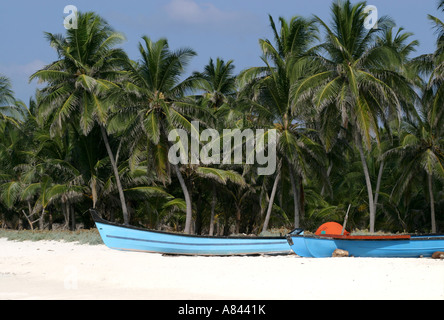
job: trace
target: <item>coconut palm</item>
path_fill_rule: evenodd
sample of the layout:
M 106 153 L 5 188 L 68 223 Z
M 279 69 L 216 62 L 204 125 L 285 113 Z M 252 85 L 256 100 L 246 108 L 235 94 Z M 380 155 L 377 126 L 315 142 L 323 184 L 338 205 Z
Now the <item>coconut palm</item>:
M 399 181 L 394 187 L 394 195 L 400 196 L 420 173 L 424 174 L 428 189 L 431 214 L 431 227 L 432 233 L 436 233 L 435 203 L 434 199 L 433 182 L 434 178 L 444 178 L 443 133 L 444 113 L 441 108 L 444 96 L 443 86 L 444 74 L 444 23 L 437 17 L 430 15 L 427 17 L 434 23 L 434 27 L 438 34 L 435 53 L 418 56 L 411 63 L 413 71 L 417 73 L 417 78 L 421 75 L 430 80 L 418 84 L 421 93 L 421 97 L 417 104 L 415 109 L 407 113 L 403 120 L 400 132 L 400 146 L 387 152 L 389 155 L 393 153 L 397 156 L 403 172 Z M 438 1 L 438 9 L 444 10 L 444 1 Z
M 3 76 L 0 76 L 0 104 L 4 105 L 5 104 L 11 104 L 15 101 L 14 94 L 11 88 L 11 84 L 8 78 Z
M 31 147 L 35 144 L 32 138 L 31 131 L 27 124 L 31 114 L 27 110 L 26 106 L 24 106 L 24 112 L 14 113 L 16 110 L 14 105 L 8 105 L 5 103 L 0 109 L 5 112 L 0 120 L 0 203 L 6 211 L 17 212 L 16 208 L 21 208 L 20 196 L 23 188 L 23 184 L 21 172 L 16 168 L 27 161 L 29 157 L 28 152 Z M 15 102 L 9 99 L 13 96 L 9 96 L 4 102 Z
M 43 228 L 47 209 L 51 205 L 56 203 L 60 204 L 65 218 L 65 224 L 67 227 L 71 218 L 74 223 L 73 229 L 75 226 L 74 212 L 70 210 L 70 203 L 74 202 L 83 195 L 83 178 L 79 171 L 73 166 L 71 162 L 73 143 L 68 134 L 62 137 L 57 135 L 53 137 L 49 134 L 49 128 L 50 122 L 40 127 L 35 118 L 37 111 L 33 102 L 30 106 L 30 110 L 28 118 L 23 127 L 24 130 L 30 142 L 26 143 L 26 149 L 22 152 L 25 156 L 20 163 L 15 166 L 14 170 L 18 175 L 18 181 L 21 185 L 20 194 L 20 198 L 21 202 L 26 203 L 28 208 L 28 215 L 25 215 L 29 221 L 34 214 L 41 213 L 38 219 L 40 228 Z
M 212 58 L 205 67 L 202 73 L 194 72 L 194 77 L 199 80 L 196 83 L 196 89 L 202 91 L 201 98 L 201 104 L 205 107 L 209 109 L 209 113 L 206 114 L 207 122 L 220 132 L 227 126 L 228 122 L 226 122 L 236 109 L 232 107 L 236 100 L 237 91 L 236 84 L 236 77 L 234 74 L 234 68 L 233 59 L 226 62 L 218 57 L 215 64 Z M 230 170 L 224 170 L 214 167 L 197 167 L 194 175 L 211 180 L 212 186 L 212 194 L 209 235 L 213 235 L 214 231 L 215 211 L 217 200 L 217 187 L 223 185 L 230 181 L 242 186 L 246 185 L 244 179 L 234 171 Z M 237 220 L 236 228 L 235 232 L 239 233 L 240 211 L 238 211 L 239 220 Z
M 326 38 L 324 43 L 319 46 L 320 52 L 313 56 L 313 62 L 320 66 L 318 70 L 301 81 L 295 86 L 294 94 L 297 99 L 308 92 L 313 94 L 314 103 L 320 110 L 333 106 L 340 117 L 340 128 L 350 128 L 353 133 L 353 141 L 358 149 L 360 155 L 366 183 L 370 216 L 370 231 L 374 231 L 376 213 L 374 203 L 373 189 L 367 164 L 364 148 L 370 149 L 373 135 L 379 142 L 379 123 L 387 124 L 387 120 L 400 113 L 401 107 L 400 96 L 412 97 L 412 92 L 409 80 L 395 67 L 399 65 L 400 58 L 396 51 L 385 45 L 383 41 L 376 41 L 376 36 L 383 30 L 392 25 L 391 20 L 384 16 L 378 20 L 379 29 L 366 30 L 364 22 L 366 18 L 365 10 L 366 2 L 361 2 L 354 4 L 347 0 L 334 2 L 332 6 L 332 22 L 330 26 L 317 16 L 316 18 L 325 31 Z
M 106 128 L 110 111 L 118 104 L 118 85 L 124 73 L 122 67 L 122 61 L 126 59 L 126 55 L 123 50 L 114 47 L 124 39 L 122 34 L 114 31 L 105 20 L 92 12 L 78 14 L 78 29 L 68 29 L 65 35 L 46 33 L 47 38 L 58 53 L 60 59 L 33 74 L 30 79 L 37 79 L 48 84 L 42 91 L 42 96 L 39 107 L 40 118 L 52 117 L 51 134 L 62 134 L 67 125 L 78 126 L 83 134 L 87 135 L 96 124 L 100 127 L 101 133 L 114 173 L 118 190 L 124 219 L 124 223 L 128 224 L 129 220 L 126 203 L 117 163 L 110 144 L 108 132 Z
M 303 120 L 302 104 L 296 107 L 291 96 L 291 88 L 293 83 L 301 78 L 310 69 L 308 58 L 311 46 L 317 38 L 317 28 L 314 20 L 310 20 L 300 17 L 294 17 L 289 21 L 279 17 L 280 25 L 279 31 L 271 15 L 270 22 L 274 35 L 274 46 L 268 38 L 259 41 L 262 50 L 265 66 L 246 69 L 239 77 L 246 93 L 251 92 L 251 111 L 257 115 L 256 126 L 265 125 L 268 129 L 277 129 L 277 148 L 279 156 L 278 168 L 276 172 L 263 227 L 263 232 L 267 229 L 281 174 L 282 166 L 288 166 L 294 202 L 294 221 L 295 227 L 299 227 L 300 221 L 300 213 L 303 208 L 300 200 L 302 196 L 299 189 L 302 184 L 302 179 L 312 167 L 322 168 L 322 151 L 317 143 L 312 140 Z
M 168 168 L 168 131 L 177 127 L 192 129 L 191 123 L 182 113 L 177 104 L 187 90 L 193 88 L 193 76 L 181 81 L 184 70 L 189 61 L 196 53 L 188 48 L 170 51 L 167 39 L 161 39 L 155 42 L 144 35 L 139 46 L 139 50 L 141 58 L 138 62 L 127 61 L 126 67 L 129 71 L 129 80 L 125 85 L 128 101 L 124 111 L 133 116 L 129 125 L 137 142 L 146 144 L 141 149 L 147 151 L 153 163 L 159 179 L 166 179 Z M 182 188 L 187 206 L 185 232 L 190 234 L 192 217 L 191 197 L 178 165 L 172 165 Z M 118 115 L 115 120 L 120 123 Z
M 197 129 L 190 121 L 191 117 L 186 115 L 186 110 L 191 111 L 204 108 L 204 112 L 211 117 L 212 108 L 216 108 L 224 104 L 225 94 L 230 90 L 230 85 L 225 83 L 234 80 L 229 80 L 232 67 L 230 61 L 227 65 L 219 59 L 216 68 L 211 62 L 203 74 L 195 73 L 190 77 L 182 81 L 180 79 L 188 62 L 195 54 L 192 49 L 180 49 L 176 51 L 171 51 L 165 38 L 154 42 L 145 36 L 139 46 L 141 60 L 136 63 L 129 61 L 127 65 L 130 80 L 125 86 L 129 102 L 124 112 L 130 112 L 134 114 L 133 120 L 128 126 L 138 138 L 134 139 L 140 143 L 137 147 L 152 154 L 147 157 L 151 159 L 160 180 L 167 176 L 168 168 L 168 159 L 167 155 L 170 143 L 168 141 L 168 131 L 177 128 L 184 128 L 198 134 Z M 197 177 L 203 177 L 213 179 L 218 182 L 225 184 L 227 180 L 244 181 L 236 172 L 188 164 L 181 167 L 173 164 L 172 166 L 178 179 L 184 195 L 186 204 L 186 216 L 184 232 L 191 233 L 192 213 L 192 181 Z M 210 97 L 205 97 L 199 102 L 194 97 L 187 98 L 185 94 L 199 88 L 199 84 L 205 90 Z M 207 101 L 214 101 L 210 109 L 205 111 Z M 217 75 L 213 71 L 217 73 L 226 72 L 222 75 L 225 79 L 216 79 Z M 119 119 L 118 114 L 115 119 Z
M 12 122 L 0 122 L 0 203 L 8 210 L 12 209 L 17 203 L 20 198 L 20 193 L 23 186 L 18 175 L 14 170 L 16 166 L 22 162 L 23 158 L 21 155 L 23 143 L 23 138 L 17 127 Z
M 19 123 L 23 121 L 26 116 L 26 106 L 21 102 L 16 100 L 14 96 L 14 92 L 12 90 L 10 80 L 6 77 L 0 75 L 0 119 L 10 122 L 19 127 Z
M 431 20 L 434 25 L 434 29 L 438 36 L 436 42 L 436 48 L 434 53 L 421 56 L 416 59 L 419 65 L 418 69 L 430 77 L 427 86 L 430 93 L 433 97 L 430 113 L 431 118 L 429 119 L 433 125 L 437 125 L 441 121 L 444 116 L 444 112 L 441 107 L 444 101 L 444 85 L 443 87 L 444 79 L 444 22 L 440 19 L 432 15 L 428 15 L 429 20 Z M 438 1 L 438 9 L 444 12 L 444 1 Z
M 378 37 L 376 41 L 380 45 L 390 49 L 394 53 L 396 54 L 399 60 L 397 64 L 392 66 L 395 70 L 409 79 L 414 83 L 420 84 L 421 82 L 419 76 L 412 67 L 412 61 L 410 57 L 411 54 L 416 51 L 416 47 L 420 44 L 417 40 L 410 40 L 414 33 L 406 32 L 405 33 L 404 28 L 399 28 L 395 33 L 395 28 L 387 28 L 382 35 Z M 379 155 L 375 155 L 374 158 L 378 159 L 379 165 L 379 170 L 376 183 L 374 195 L 374 209 L 375 215 L 377 210 L 379 194 L 381 186 L 381 182 L 384 171 L 385 162 L 382 156 L 384 152 L 391 147 L 389 143 L 393 142 L 391 136 L 391 126 L 389 125 L 384 129 L 380 130 L 382 139 L 381 143 L 379 145 Z M 406 93 L 410 93 L 410 95 L 403 95 L 399 96 L 399 101 L 402 106 L 402 110 L 407 114 L 410 114 L 414 108 L 414 102 L 417 98 L 415 92 L 407 89 L 402 91 Z M 385 80 L 392 87 L 403 84 L 396 82 L 394 78 Z M 398 118 L 391 119 L 391 121 L 399 124 Z M 386 120 L 390 122 L 390 118 Z
M 435 124 L 431 113 L 432 103 L 423 100 L 423 104 L 415 119 L 405 119 L 402 128 L 401 145 L 392 151 L 398 155 L 400 166 L 403 170 L 399 182 L 395 187 L 396 192 L 401 194 L 413 180 L 413 178 L 417 178 L 418 174 L 423 173 L 426 178 L 429 197 L 431 220 L 431 232 L 435 234 L 437 230 L 436 226 L 435 209 L 434 192 L 433 188 L 434 182 L 434 178 L 444 179 L 444 134 L 443 129 L 444 125 L 440 123 Z
M 24 135 L 18 135 L 17 145 L 14 147 L 16 155 L 11 154 L 9 158 L 11 170 L 6 182 L 0 186 L 0 197 L 1 201 L 7 209 L 19 209 L 27 207 L 28 215 L 22 210 L 33 229 L 33 223 L 38 221 L 41 229 L 43 228 L 47 207 L 51 204 L 60 199 L 64 203 L 72 197 L 81 195 L 82 190 L 82 186 L 78 184 L 79 180 L 79 173 L 66 160 L 62 159 L 64 152 L 63 140 L 58 137 L 54 140 L 47 137 L 45 133 L 36 131 L 31 133 L 28 129 L 26 139 Z M 33 215 L 42 210 L 37 220 L 31 221 Z M 9 134 L 10 141 L 13 142 L 12 138 Z
M 235 96 L 236 92 L 236 78 L 234 74 L 234 68 L 233 59 L 226 62 L 218 57 L 215 64 L 212 58 L 210 59 L 208 64 L 204 68 L 204 72 L 200 73 L 197 72 L 193 75 L 200 80 L 196 84 L 196 89 L 204 91 L 203 97 L 209 101 L 209 107 L 213 108 L 215 111 L 223 105 L 227 103 L 229 98 Z

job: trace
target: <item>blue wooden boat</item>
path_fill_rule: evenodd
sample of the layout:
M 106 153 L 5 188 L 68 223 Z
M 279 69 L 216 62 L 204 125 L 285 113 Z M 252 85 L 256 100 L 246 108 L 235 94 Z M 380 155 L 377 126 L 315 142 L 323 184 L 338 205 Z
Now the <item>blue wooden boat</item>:
M 101 218 L 95 210 L 89 210 L 103 241 L 107 247 L 118 250 L 156 253 L 178 255 L 205 255 L 209 256 L 213 255 L 218 256 L 241 255 L 271 254 L 275 255 L 288 254 L 293 254 L 287 241 L 286 237 L 224 237 L 202 236 L 189 235 L 158 231 L 149 230 L 132 226 L 129 226 L 112 223 Z
M 336 248 L 348 251 L 350 256 L 359 257 L 403 258 L 431 257 L 436 251 L 444 251 L 444 235 L 404 235 L 382 236 L 352 236 L 330 235 L 305 235 L 301 229 L 296 229 L 286 236 L 292 250 L 298 255 L 302 257 L 319 258 L 331 257 Z

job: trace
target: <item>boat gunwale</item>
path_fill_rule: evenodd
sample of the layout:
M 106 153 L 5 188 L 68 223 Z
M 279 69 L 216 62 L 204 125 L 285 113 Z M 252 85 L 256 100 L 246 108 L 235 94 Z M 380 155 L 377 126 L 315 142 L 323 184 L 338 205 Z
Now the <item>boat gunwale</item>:
M 392 238 L 381 236 L 344 236 L 336 235 L 338 236 L 332 235 L 323 236 L 313 235 L 309 235 L 293 234 L 291 233 L 286 237 L 295 238 L 315 239 L 322 240 L 331 240 L 336 241 L 334 240 L 355 241 L 419 241 L 440 240 L 444 240 L 444 234 L 412 234 L 404 235 L 397 237 L 392 236 Z M 366 237 L 364 238 L 356 238 L 358 237 Z M 406 238 L 409 236 L 411 238 Z
M 135 230 L 145 232 L 149 232 L 161 234 L 178 237 L 198 238 L 217 239 L 225 240 L 230 239 L 234 239 L 253 240 L 251 239 L 260 240 L 285 240 L 288 238 L 285 236 L 274 237 L 272 236 L 265 237 L 257 236 L 220 236 L 198 235 L 192 235 L 188 234 L 176 233 L 165 231 L 155 230 L 129 225 L 124 225 L 106 220 L 100 217 L 96 210 L 90 209 L 90 212 L 93 218 L 94 222 L 121 228 Z

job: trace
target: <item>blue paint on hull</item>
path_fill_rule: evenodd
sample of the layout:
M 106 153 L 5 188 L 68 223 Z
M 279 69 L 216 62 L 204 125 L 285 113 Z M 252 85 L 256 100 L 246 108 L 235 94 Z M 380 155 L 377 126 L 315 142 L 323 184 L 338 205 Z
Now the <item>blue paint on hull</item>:
M 444 235 L 412 235 L 410 239 L 393 239 L 387 240 L 379 239 L 375 240 L 371 239 L 362 240 L 348 239 L 336 239 L 327 237 L 309 236 L 294 234 L 289 234 L 287 238 L 292 249 L 296 254 L 302 257 L 317 258 L 322 258 L 331 257 L 334 250 L 339 249 L 345 250 L 349 252 L 350 256 L 359 257 L 403 258 L 431 257 L 435 251 L 444 251 Z
M 110 248 L 119 250 L 149 252 L 167 254 L 194 255 L 238 255 L 261 254 L 291 254 L 293 253 L 286 239 L 269 237 L 265 238 L 257 237 L 221 237 L 199 236 L 185 235 L 155 231 L 115 224 L 102 219 L 96 214 L 92 213 L 95 223 L 105 245 Z

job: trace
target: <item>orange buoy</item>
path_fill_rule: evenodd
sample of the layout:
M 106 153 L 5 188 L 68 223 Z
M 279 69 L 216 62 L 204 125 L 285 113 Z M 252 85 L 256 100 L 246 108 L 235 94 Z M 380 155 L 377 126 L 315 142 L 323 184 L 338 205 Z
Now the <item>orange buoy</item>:
M 334 222 L 329 222 L 325 223 L 318 228 L 315 234 L 320 236 L 325 235 L 341 235 L 343 226 L 338 223 Z M 344 230 L 344 235 L 350 235 L 350 233 L 348 231 Z

